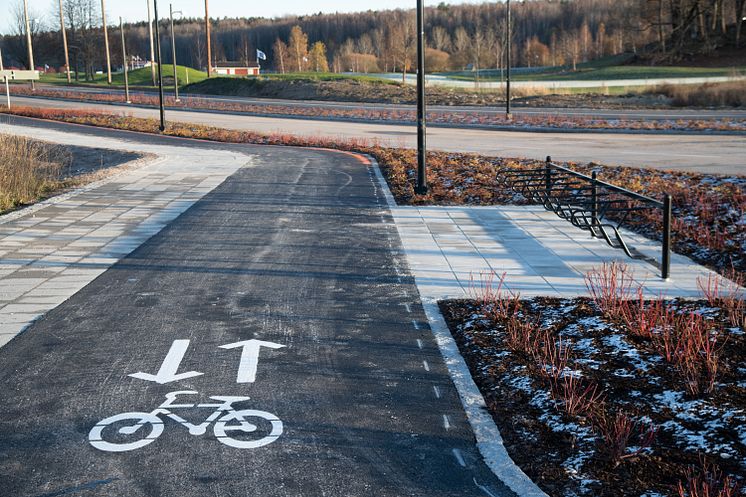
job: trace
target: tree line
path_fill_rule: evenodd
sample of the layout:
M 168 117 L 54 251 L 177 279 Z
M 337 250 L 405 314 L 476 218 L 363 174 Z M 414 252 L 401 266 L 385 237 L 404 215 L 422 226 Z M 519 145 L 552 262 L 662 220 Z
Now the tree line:
M 742 45 L 745 0 L 528 0 L 512 3 L 511 56 L 515 66 L 576 66 L 584 61 L 624 52 L 655 52 L 666 58 L 676 59 L 692 51 L 711 52 L 723 45 Z M 268 54 L 266 65 L 279 72 L 321 71 L 404 72 L 411 70 L 415 60 L 416 42 L 414 10 L 399 9 L 348 14 L 322 14 L 276 18 L 224 18 L 211 20 L 213 61 L 254 62 L 257 48 Z M 480 4 L 450 5 L 444 3 L 426 10 L 427 70 L 431 72 L 505 67 L 507 45 L 506 5 L 500 1 Z M 63 0 L 63 7 L 73 70 L 81 77 L 90 78 L 95 70 L 100 70 L 104 60 L 100 5 L 99 0 Z M 57 10 L 46 13 L 33 13 L 31 30 L 37 64 L 59 68 L 64 62 Z M 206 68 L 204 25 L 202 18 L 175 19 L 175 42 L 177 63 L 198 68 Z M 5 65 L 26 66 L 25 30 L 21 3 L 11 6 L 14 33 L 0 38 Z M 147 22 L 124 25 L 128 53 L 146 59 L 150 53 Z M 118 27 L 112 26 L 109 30 L 113 64 L 121 65 Z M 171 35 L 163 18 L 162 47 L 164 62 L 171 63 Z

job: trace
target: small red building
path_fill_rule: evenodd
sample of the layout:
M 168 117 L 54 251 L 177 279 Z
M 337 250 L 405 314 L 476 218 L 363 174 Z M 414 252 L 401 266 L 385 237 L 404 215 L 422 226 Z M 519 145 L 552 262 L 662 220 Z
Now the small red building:
M 212 71 L 219 75 L 242 76 L 257 76 L 260 72 L 260 67 L 258 63 L 251 63 L 247 64 L 243 62 L 229 61 L 222 62 L 216 62 L 215 66 Z

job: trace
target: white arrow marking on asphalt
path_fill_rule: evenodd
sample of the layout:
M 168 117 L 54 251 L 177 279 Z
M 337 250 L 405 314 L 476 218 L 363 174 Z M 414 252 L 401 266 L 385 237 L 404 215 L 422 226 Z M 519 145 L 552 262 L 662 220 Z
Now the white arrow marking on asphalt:
M 152 381 L 160 384 L 164 384 L 197 376 L 204 374 L 200 372 L 192 371 L 181 373 L 177 373 L 180 364 L 189 346 L 190 340 L 174 340 L 172 345 L 157 374 L 156 375 L 140 372 L 131 374 L 128 376 L 147 381 Z
M 260 347 L 266 347 L 276 349 L 285 347 L 285 345 L 253 339 L 219 346 L 224 349 L 243 348 L 242 352 L 237 375 L 237 383 L 254 383 L 256 376 Z

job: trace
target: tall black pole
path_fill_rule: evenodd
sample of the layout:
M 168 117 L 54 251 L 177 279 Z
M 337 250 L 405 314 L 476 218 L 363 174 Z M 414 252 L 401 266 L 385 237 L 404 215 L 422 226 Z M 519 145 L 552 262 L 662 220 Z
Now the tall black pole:
M 427 193 L 428 189 L 426 171 L 426 119 L 425 86 L 425 57 L 424 34 L 424 4 L 423 0 L 417 0 L 417 128 L 417 133 L 418 147 L 417 156 L 418 160 L 417 177 L 417 183 L 415 187 L 415 193 L 422 195 Z
M 510 0 L 506 0 L 507 7 L 506 24 L 507 22 L 506 35 L 507 54 L 506 59 L 507 72 L 506 87 L 506 118 L 511 119 L 512 117 L 510 107 L 511 96 L 510 93 L 511 71 L 512 34 L 511 12 L 510 7 Z
M 172 56 L 173 74 L 174 82 L 175 102 L 180 102 L 178 91 L 178 81 L 176 59 L 175 39 L 174 26 L 173 16 L 174 12 L 171 3 L 170 6 L 170 28 L 171 34 Z
M 161 68 L 161 50 L 159 30 L 159 20 L 157 8 L 157 0 L 154 0 L 155 33 L 156 54 L 156 59 L 158 76 L 159 96 L 160 123 L 159 128 L 161 132 L 165 131 L 166 125 L 165 118 L 163 84 L 163 80 Z

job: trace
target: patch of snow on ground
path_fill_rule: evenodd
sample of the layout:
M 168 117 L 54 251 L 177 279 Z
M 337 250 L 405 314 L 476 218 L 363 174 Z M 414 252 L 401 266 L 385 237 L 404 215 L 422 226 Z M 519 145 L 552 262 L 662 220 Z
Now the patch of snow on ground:
M 618 334 L 612 334 L 602 338 L 601 341 L 607 347 L 613 349 L 612 354 L 618 355 L 622 355 L 630 360 L 637 369 L 644 372 L 650 370 L 650 361 L 643 359 L 638 350 L 632 345 L 626 341 L 622 335 Z

